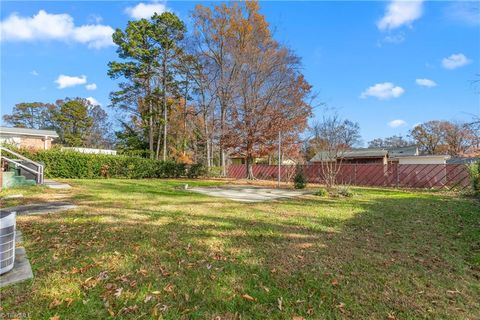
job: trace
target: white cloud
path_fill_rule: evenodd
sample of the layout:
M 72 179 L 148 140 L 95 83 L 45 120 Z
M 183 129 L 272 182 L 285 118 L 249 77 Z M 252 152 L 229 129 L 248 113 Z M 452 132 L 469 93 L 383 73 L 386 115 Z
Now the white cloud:
M 82 25 L 84 26 L 76 27 L 73 31 L 73 39 L 80 43 L 86 44 L 90 48 L 95 48 L 97 49 L 109 46 L 113 44 L 112 35 L 114 31 L 110 26 L 100 25 Z
M 452 20 L 471 26 L 478 26 L 480 23 L 480 3 L 477 1 L 455 1 L 450 5 L 446 7 L 446 16 Z
M 380 100 L 385 100 L 393 98 L 397 98 L 404 93 L 404 89 L 398 86 L 396 86 L 390 82 L 386 82 L 382 83 L 379 83 L 372 86 L 367 89 L 361 93 L 360 98 L 366 98 L 370 96 L 378 98 Z
M 124 10 L 129 16 L 135 19 L 141 19 L 143 18 L 148 19 L 150 18 L 156 13 L 160 14 L 168 10 L 165 4 L 159 3 L 151 3 L 147 4 L 143 3 L 140 3 L 133 7 L 128 7 Z
M 437 83 L 434 81 L 429 79 L 423 78 L 419 79 L 416 79 L 416 84 L 420 86 L 426 87 L 430 87 L 429 88 L 437 86 Z
M 84 84 L 87 82 L 87 78 L 85 75 L 77 76 L 71 76 L 63 75 L 63 74 L 58 76 L 58 78 L 54 82 L 58 84 L 58 88 L 61 89 L 69 87 L 71 87 Z
M 34 76 L 39 76 L 39 73 L 35 70 L 33 70 L 29 73 Z
M 456 54 L 453 54 L 446 58 L 442 58 L 442 66 L 447 69 L 453 69 L 464 66 L 470 63 L 471 61 L 464 54 L 460 53 Z
M 407 124 L 406 121 L 399 119 L 395 119 L 397 120 L 393 120 L 389 122 L 388 121 L 388 126 L 392 127 L 390 128 L 395 128 L 403 126 Z
M 382 40 L 382 42 L 387 43 L 395 44 L 399 44 L 405 41 L 405 37 L 404 33 L 397 33 L 399 34 L 394 34 L 385 36 Z
M 90 104 L 94 106 L 97 105 L 101 106 L 101 102 L 100 104 L 95 98 L 91 97 L 87 97 L 86 100 L 88 100 Z
M 390 30 L 395 29 L 404 25 L 410 26 L 412 22 L 422 16 L 422 7 L 423 1 L 412 1 L 392 0 L 387 7 L 385 15 L 377 22 L 377 27 L 381 30 Z
M 97 85 L 94 83 L 90 83 L 92 84 L 88 84 L 84 87 L 88 90 L 95 90 L 97 89 Z
M 55 40 L 68 42 L 73 41 L 85 44 L 90 48 L 100 48 L 113 45 L 112 36 L 114 30 L 110 26 L 98 24 L 75 26 L 73 18 L 67 14 L 51 14 L 41 9 L 37 14 L 30 17 L 24 17 L 20 16 L 16 13 L 12 14 L 0 23 L 0 41 L 30 41 Z

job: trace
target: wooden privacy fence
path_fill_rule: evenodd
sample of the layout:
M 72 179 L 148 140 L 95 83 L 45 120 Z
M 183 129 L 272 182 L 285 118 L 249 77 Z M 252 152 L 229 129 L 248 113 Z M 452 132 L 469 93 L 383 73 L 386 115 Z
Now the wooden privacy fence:
M 470 187 L 470 182 L 468 168 L 465 164 L 390 164 L 386 165 L 380 164 L 342 164 L 338 166 L 338 173 L 336 177 L 336 183 L 360 186 L 394 187 L 417 188 L 435 188 L 464 189 Z M 324 183 L 324 175 L 323 173 L 326 168 L 320 164 L 300 165 L 309 183 Z M 254 177 L 261 180 L 278 180 L 278 166 L 272 165 L 253 165 L 253 171 Z M 228 169 L 228 177 L 238 179 L 246 178 L 246 165 L 230 165 Z M 296 166 L 290 165 L 281 165 L 281 181 L 292 181 L 296 171 Z

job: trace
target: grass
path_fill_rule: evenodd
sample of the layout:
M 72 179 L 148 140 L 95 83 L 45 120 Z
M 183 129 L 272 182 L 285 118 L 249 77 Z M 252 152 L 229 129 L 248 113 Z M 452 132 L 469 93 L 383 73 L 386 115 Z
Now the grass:
M 35 280 L 2 289 L 2 312 L 27 314 L 33 319 L 46 319 L 57 316 L 61 319 L 309 319 L 471 319 L 480 318 L 480 208 L 477 201 L 448 194 L 377 189 L 355 189 L 353 198 L 332 198 L 309 195 L 300 198 L 267 203 L 240 203 L 201 195 L 182 190 L 182 185 L 218 185 L 222 182 L 158 180 L 69 180 L 73 188 L 56 196 L 70 199 L 79 205 L 78 209 L 59 214 L 19 217 L 17 223 L 24 236 L 24 242 L 35 276 Z M 55 195 L 33 187 L 24 201 L 50 199 Z

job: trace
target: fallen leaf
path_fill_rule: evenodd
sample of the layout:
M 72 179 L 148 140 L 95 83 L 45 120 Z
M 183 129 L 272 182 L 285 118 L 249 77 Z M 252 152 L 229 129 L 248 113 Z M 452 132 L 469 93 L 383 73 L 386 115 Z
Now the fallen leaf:
M 72 303 L 74 300 L 71 298 L 66 298 L 63 300 L 67 303 L 67 307 L 69 307 Z
M 154 317 L 157 317 L 158 315 L 158 309 L 156 304 L 152 309 L 151 311 L 151 315 Z
M 173 284 L 167 284 L 163 289 L 164 291 L 169 292 L 173 292 L 174 286 Z
M 247 294 L 243 294 L 242 297 L 243 298 L 246 300 L 251 301 L 255 301 L 256 299 L 251 296 Z
M 152 296 L 151 295 L 147 295 L 144 300 L 144 304 L 145 303 L 149 302 L 152 298 Z
M 159 309 L 160 311 L 165 312 L 168 308 L 168 306 L 166 305 L 162 305 Z
M 137 273 L 142 274 L 140 275 L 146 276 L 148 272 L 146 271 L 148 270 L 143 269 L 139 269 L 138 271 L 137 269 Z
M 331 283 L 333 286 L 337 286 L 338 284 L 338 280 L 337 279 L 333 279 L 331 282 Z
M 60 317 L 58 315 L 54 315 L 56 316 L 50 317 L 50 320 L 60 320 Z
M 446 292 L 449 294 L 460 294 L 460 291 L 457 289 L 453 290 L 447 290 Z
M 114 293 L 114 296 L 118 298 L 121 296 L 123 289 L 124 288 L 119 287 L 121 288 L 117 288 Z
M 55 298 L 49 305 L 48 308 L 51 309 L 61 304 L 62 302 L 59 300 Z
M 159 291 L 152 291 L 152 294 L 156 295 L 160 295 L 162 293 Z
M 293 316 L 292 320 L 304 320 L 304 318 L 300 316 Z
M 278 307 L 278 308 L 281 312 L 283 308 L 283 297 L 281 297 L 277 299 Z

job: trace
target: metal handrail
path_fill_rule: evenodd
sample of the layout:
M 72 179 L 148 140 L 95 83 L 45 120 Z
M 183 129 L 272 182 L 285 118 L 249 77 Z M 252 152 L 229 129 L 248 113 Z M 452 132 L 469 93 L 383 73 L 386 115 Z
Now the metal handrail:
M 38 184 L 43 184 L 44 180 L 44 169 L 43 165 L 25 157 L 13 151 L 2 146 L 0 146 L 0 151 L 5 151 L 6 152 L 11 154 L 17 157 L 22 160 L 32 164 L 36 166 L 38 171 L 34 171 L 34 169 L 28 167 L 20 163 L 19 162 L 4 156 L 1 156 L 3 158 L 7 161 L 15 163 L 16 166 L 20 166 L 26 170 L 31 172 L 37 176 L 37 180 L 36 178 Z
M 20 154 L 13 151 L 2 146 L 0 146 L 0 150 L 4 151 L 13 155 L 21 159 L 22 160 L 29 162 L 37 166 L 37 167 L 42 166 L 41 164 L 34 161 L 25 157 Z
M 9 157 L 1 156 L 2 159 L 4 159 L 9 162 L 13 163 L 17 166 L 21 167 L 30 172 L 34 174 L 39 175 L 40 173 L 40 171 L 36 171 L 33 169 L 24 165 L 13 159 L 7 158 Z

